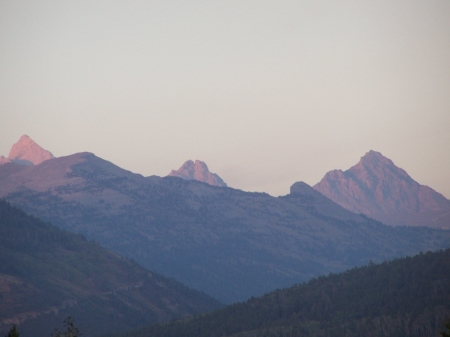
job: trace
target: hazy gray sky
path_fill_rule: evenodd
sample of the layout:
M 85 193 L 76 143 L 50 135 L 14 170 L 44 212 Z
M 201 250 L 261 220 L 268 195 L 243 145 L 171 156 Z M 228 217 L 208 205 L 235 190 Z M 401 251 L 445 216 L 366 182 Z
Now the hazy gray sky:
M 1 0 L 0 6 L 0 154 L 7 156 L 12 145 L 24 133 L 58 157 L 86 150 L 135 173 L 164 176 L 188 159 L 201 159 L 232 187 L 250 191 L 263 191 L 273 195 L 286 195 L 292 183 L 302 180 L 313 186 L 328 170 L 349 168 L 371 149 L 382 153 L 408 172 L 419 183 L 429 185 L 450 199 L 450 1 L 394 1 L 111 1 L 19 1 Z

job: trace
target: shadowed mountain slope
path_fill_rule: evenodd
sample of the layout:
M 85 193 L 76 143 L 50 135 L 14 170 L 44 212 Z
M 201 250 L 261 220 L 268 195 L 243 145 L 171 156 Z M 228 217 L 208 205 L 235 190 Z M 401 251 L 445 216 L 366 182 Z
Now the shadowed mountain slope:
M 387 259 L 450 246 L 450 232 L 421 228 L 392 228 L 344 209 L 305 184 L 295 184 L 290 195 L 277 198 L 261 193 L 250 193 L 228 188 L 211 186 L 200 182 L 175 178 L 144 177 L 122 169 L 90 153 L 81 153 L 46 161 L 36 166 L 23 168 L 13 164 L 0 165 L 0 195 L 29 212 L 62 228 L 85 235 L 121 255 L 132 258 L 145 267 L 176 279 L 191 287 L 205 292 L 226 303 L 242 300 L 282 287 L 307 280 L 314 276 L 344 270 L 355 266 L 367 264 L 368 260 L 381 261 Z
M 49 224 L 28 215 L 0 199 L 0 334 L 4 335 L 13 324 L 17 324 L 22 336 L 48 336 L 67 316 L 72 316 L 85 336 L 111 332 L 116 332 L 156 322 L 167 321 L 175 317 L 181 317 L 218 308 L 220 303 L 204 294 L 186 287 L 175 281 L 144 269 L 135 263 L 107 250 L 92 242 L 88 242 L 83 236 L 65 232 Z
M 119 335 L 123 337 L 219 337 L 223 336 L 256 337 L 260 336 L 271 337 L 285 336 L 292 337 L 315 337 L 319 336 L 346 337 L 376 337 L 380 336 L 425 337 L 438 337 L 440 330 L 444 328 L 442 322 L 450 319 L 450 249 L 438 252 L 422 254 L 377 265 L 371 264 L 336 275 L 310 280 L 307 284 L 296 285 L 288 289 L 278 290 L 258 298 L 253 298 L 244 303 L 235 304 L 204 315 L 178 322 L 139 329 Z
M 434 227 L 450 228 L 450 200 L 427 186 L 421 185 L 415 181 L 402 169 L 395 166 L 393 162 L 379 153 L 371 150 L 363 156 L 358 164 L 345 171 L 335 170 L 328 172 L 324 177 L 314 188 L 338 204 L 353 212 L 365 214 L 376 219 L 392 225 L 423 225 Z

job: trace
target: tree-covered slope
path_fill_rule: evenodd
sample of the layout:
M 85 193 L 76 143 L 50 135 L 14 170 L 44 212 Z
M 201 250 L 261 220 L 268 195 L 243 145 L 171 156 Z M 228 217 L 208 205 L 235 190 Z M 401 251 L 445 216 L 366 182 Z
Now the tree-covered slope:
M 220 307 L 220 303 L 204 294 L 190 289 L 175 281 L 144 269 L 134 262 L 123 258 L 92 242 L 88 242 L 83 236 L 66 232 L 27 214 L 0 199 L 0 334 L 4 334 L 13 324 L 17 324 L 22 337 L 33 336 L 48 336 L 68 315 L 72 316 L 85 336 L 92 336 L 100 333 L 121 331 L 142 325 L 206 311 Z
M 165 325 L 158 325 L 133 331 L 120 336 L 124 337 L 192 337 L 237 336 L 241 337 L 260 336 L 328 336 L 332 337 L 387 336 L 393 337 L 398 336 L 437 337 L 439 330 L 443 328 L 442 322 L 450 317 L 450 249 L 433 253 L 429 252 L 376 265 L 371 264 L 342 273 L 312 279 L 306 284 L 297 285 L 287 289 L 278 290 L 258 298 L 253 298 L 244 303 L 238 303 L 198 317 Z

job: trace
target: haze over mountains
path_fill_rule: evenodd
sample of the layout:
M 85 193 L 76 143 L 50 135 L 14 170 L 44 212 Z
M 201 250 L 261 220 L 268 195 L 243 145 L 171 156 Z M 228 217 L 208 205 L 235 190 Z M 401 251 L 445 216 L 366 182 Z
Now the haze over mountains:
M 318 184 L 314 185 L 315 189 L 343 207 L 355 213 L 362 213 L 385 223 L 393 225 L 417 225 L 446 228 L 450 228 L 450 201 L 441 194 L 427 186 L 421 185 L 415 181 L 402 169 L 395 166 L 393 162 L 378 152 L 370 151 L 361 158 L 360 162 L 346 171 L 338 170 L 329 171 Z
M 80 153 L 47 161 L 35 166 L 25 166 L 9 163 L 0 166 L 0 196 L 30 213 L 74 233 L 81 233 L 123 256 L 130 257 L 149 269 L 174 278 L 193 288 L 203 291 L 227 303 L 238 301 L 282 287 L 308 280 L 314 276 L 340 271 L 359 265 L 367 264 L 369 260 L 378 261 L 450 246 L 450 231 L 421 228 L 389 227 L 368 218 L 346 210 L 306 184 L 299 182 L 294 184 L 289 195 L 276 198 L 264 193 L 250 193 L 226 187 L 213 186 L 193 180 L 187 180 L 174 177 L 145 177 L 122 169 L 90 153 Z

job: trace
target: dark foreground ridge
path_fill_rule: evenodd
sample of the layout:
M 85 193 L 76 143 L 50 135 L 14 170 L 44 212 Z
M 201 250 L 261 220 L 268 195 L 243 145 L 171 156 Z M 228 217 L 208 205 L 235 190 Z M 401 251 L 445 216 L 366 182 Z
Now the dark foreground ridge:
M 367 266 L 353 269 L 340 274 L 331 274 L 327 277 L 312 278 L 307 284 L 297 285 L 287 289 L 278 290 L 258 298 L 253 298 L 244 303 L 234 304 L 210 313 L 182 321 L 139 329 L 120 335 L 120 337 L 217 337 L 222 336 L 249 337 L 308 336 L 353 337 L 368 336 L 437 337 L 444 327 L 442 323 L 450 318 L 450 248 L 443 251 L 429 252 L 376 265 L 371 263 Z
M 48 336 L 68 316 L 73 317 L 84 336 L 92 336 L 100 334 L 122 331 L 148 324 L 165 321 L 215 309 L 221 306 L 219 302 L 204 294 L 189 288 L 175 281 L 144 269 L 133 261 L 125 259 L 93 242 L 88 242 L 83 236 L 66 232 L 27 214 L 0 199 L 0 336 L 4 336 L 11 327 L 16 323 L 21 337 L 31 337 Z

